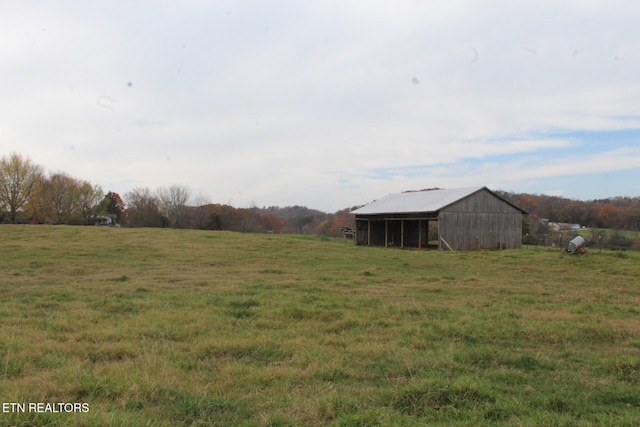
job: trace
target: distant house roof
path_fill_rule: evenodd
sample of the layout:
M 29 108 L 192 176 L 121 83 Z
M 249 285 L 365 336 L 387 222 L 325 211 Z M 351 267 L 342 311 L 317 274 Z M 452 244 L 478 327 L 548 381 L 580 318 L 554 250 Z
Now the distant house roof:
M 372 215 L 402 213 L 415 213 L 436 212 L 456 202 L 484 189 L 509 204 L 525 213 L 527 212 L 505 200 L 489 190 L 485 187 L 466 187 L 468 188 L 448 189 L 441 189 L 399 193 L 393 193 L 351 212 L 352 214 L 361 215 Z

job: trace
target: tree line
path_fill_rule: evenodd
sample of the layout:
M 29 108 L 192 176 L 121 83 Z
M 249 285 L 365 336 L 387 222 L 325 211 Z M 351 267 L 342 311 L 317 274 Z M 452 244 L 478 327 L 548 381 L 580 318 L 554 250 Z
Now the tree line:
M 99 186 L 93 185 L 88 181 L 75 178 L 63 172 L 54 172 L 46 175 L 42 166 L 33 163 L 29 158 L 25 158 L 15 152 L 8 156 L 3 156 L 0 160 L 0 220 L 5 223 L 32 222 L 42 222 L 76 224 L 91 224 L 103 209 L 104 194 Z
M 193 197 L 187 186 L 177 184 L 152 190 L 147 187 L 138 187 L 123 195 L 113 191 L 105 192 L 101 187 L 86 180 L 75 178 L 64 172 L 45 172 L 44 167 L 17 153 L 11 153 L 0 158 L 0 223 L 13 223 L 87 225 L 101 224 L 134 227 L 163 227 L 256 232 L 319 234 L 330 236 L 341 236 L 341 227 L 354 227 L 354 220 L 347 209 L 331 214 L 299 206 L 236 208 L 228 205 L 211 203 L 203 196 Z
M 497 191 L 500 196 L 528 211 L 528 221 L 532 230 L 540 224 L 542 219 L 546 219 L 551 222 L 579 224 L 587 228 L 612 229 L 619 230 L 640 231 L 640 197 L 615 197 L 582 201 L 557 196 L 539 195 L 523 193 L 516 193 Z
M 120 226 L 137 227 L 166 227 L 251 232 L 313 234 L 336 237 L 342 235 L 343 228 L 355 228 L 355 219 L 348 213 L 354 208 L 346 208 L 334 213 L 327 213 L 301 206 L 236 208 L 225 204 L 212 203 L 203 196 L 193 196 L 187 186 L 173 185 L 152 190 L 146 187 L 138 187 L 122 196 L 113 190 L 105 193 L 102 188 L 86 180 L 73 177 L 64 172 L 45 172 L 44 168 L 18 153 L 11 153 L 0 158 L 0 223 L 44 223 L 78 225 L 108 224 L 102 220 L 107 217 Z M 523 234 L 546 234 L 547 228 L 540 219 L 547 219 L 552 222 L 577 223 L 585 227 L 640 231 L 640 197 L 620 197 L 583 201 L 554 196 L 496 191 L 497 194 L 529 212 L 523 228 Z

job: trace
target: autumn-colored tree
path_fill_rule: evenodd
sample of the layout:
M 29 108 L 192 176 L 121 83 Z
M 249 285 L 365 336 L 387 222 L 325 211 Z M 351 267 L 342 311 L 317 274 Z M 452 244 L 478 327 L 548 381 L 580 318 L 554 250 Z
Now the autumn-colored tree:
M 601 227 L 606 228 L 612 228 L 614 225 L 614 221 L 618 215 L 619 209 L 611 204 L 605 204 L 600 210 L 598 215 L 598 219 Z
M 107 214 L 116 215 L 116 221 L 119 223 L 124 222 L 126 214 L 126 206 L 124 202 L 119 194 L 115 192 L 109 191 L 103 200 L 102 205 L 104 210 Z
M 261 231 L 271 232 L 274 233 L 279 234 L 283 227 L 286 220 L 284 218 L 278 217 L 271 213 L 265 213 L 260 216 L 261 227 Z
M 36 185 L 27 203 L 22 208 L 23 213 L 30 218 L 32 223 L 44 223 L 50 220 L 50 209 L 46 197 L 46 193 L 43 179 L 38 185 Z
M 583 209 L 579 203 L 575 201 L 571 201 L 562 207 L 559 212 L 559 221 L 566 223 L 582 223 Z
M 628 209 L 627 209 L 621 213 L 622 218 L 621 218 L 624 229 L 635 231 L 640 231 L 640 207 L 633 207 Z
M 576 200 L 555 196 L 507 193 L 498 191 L 496 193 L 526 210 L 531 214 L 548 219 L 552 222 L 559 222 L 578 223 L 587 227 L 599 227 L 625 229 L 634 229 L 634 209 L 640 209 L 640 197 L 614 197 L 605 199 L 587 200 Z M 531 220 L 529 224 L 533 227 Z
M 0 160 L 0 211 L 7 216 L 11 223 L 16 223 L 17 215 L 21 208 L 28 203 L 30 199 L 43 177 L 43 170 L 42 166 L 36 165 L 28 158 L 24 158 L 15 152 L 8 156 L 3 156 Z
M 536 197 L 528 194 L 523 194 L 515 204 L 528 212 L 536 212 L 538 209 L 538 201 Z
M 74 213 L 78 207 L 78 191 L 80 184 L 78 180 L 63 172 L 51 173 L 49 178 L 43 181 L 44 194 L 46 205 L 50 210 L 50 214 L 56 223 L 60 224 L 64 223 L 68 223 Z
M 326 219 L 328 220 L 321 221 L 318 225 L 316 230 L 316 234 L 317 234 L 329 237 L 339 237 L 341 234 L 341 229 L 336 223 L 334 219 Z

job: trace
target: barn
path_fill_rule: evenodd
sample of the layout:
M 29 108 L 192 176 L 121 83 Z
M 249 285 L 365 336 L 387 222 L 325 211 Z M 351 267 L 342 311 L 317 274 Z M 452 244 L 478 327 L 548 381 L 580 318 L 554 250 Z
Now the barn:
M 522 243 L 522 229 L 523 217 L 527 212 L 494 193 L 486 187 L 473 187 L 454 189 L 439 189 L 391 194 L 351 212 L 356 217 L 356 244 L 363 245 L 408 248 L 425 248 L 460 250 L 520 248 Z

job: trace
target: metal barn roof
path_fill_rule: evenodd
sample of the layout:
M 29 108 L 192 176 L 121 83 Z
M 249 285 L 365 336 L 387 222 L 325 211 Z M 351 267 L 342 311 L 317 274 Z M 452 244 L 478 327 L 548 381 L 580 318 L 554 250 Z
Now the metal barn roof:
M 486 187 L 470 187 L 466 188 L 452 189 L 431 190 L 390 194 L 365 206 L 351 212 L 352 214 L 363 215 L 405 213 L 428 212 L 435 212 L 451 204 L 485 188 Z

